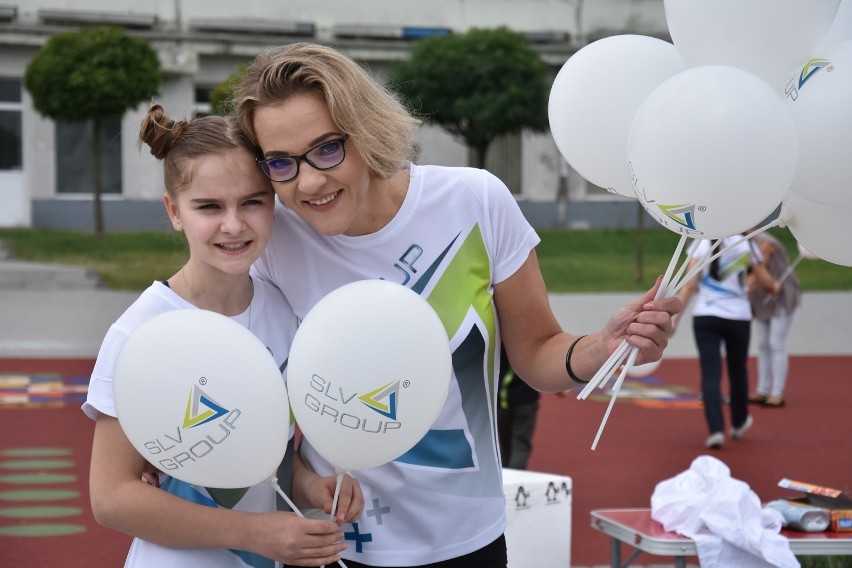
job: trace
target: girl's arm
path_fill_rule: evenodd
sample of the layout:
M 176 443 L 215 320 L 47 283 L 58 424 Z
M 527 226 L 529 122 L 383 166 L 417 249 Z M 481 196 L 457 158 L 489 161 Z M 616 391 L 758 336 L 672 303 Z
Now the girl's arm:
M 294 514 L 281 512 L 252 513 L 195 504 L 146 483 L 141 479 L 146 462 L 130 443 L 116 418 L 100 414 L 95 427 L 90 474 L 90 488 L 92 511 L 97 521 L 102 525 L 160 545 L 178 548 L 218 548 L 250 551 L 289 564 L 316 566 L 335 563 L 346 544 L 337 544 L 343 537 L 336 523 L 330 521 L 301 519 Z

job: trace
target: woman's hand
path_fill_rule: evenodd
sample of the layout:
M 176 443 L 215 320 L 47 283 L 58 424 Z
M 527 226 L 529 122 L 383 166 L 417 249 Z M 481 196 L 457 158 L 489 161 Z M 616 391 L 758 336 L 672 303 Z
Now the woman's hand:
M 675 328 L 674 318 L 683 311 L 684 303 L 676 296 L 654 299 L 662 280 L 661 276 L 652 288 L 638 298 L 615 312 L 606 325 L 603 331 L 603 344 L 607 355 L 615 351 L 624 340 L 641 350 L 635 364 L 649 363 L 660 359 Z

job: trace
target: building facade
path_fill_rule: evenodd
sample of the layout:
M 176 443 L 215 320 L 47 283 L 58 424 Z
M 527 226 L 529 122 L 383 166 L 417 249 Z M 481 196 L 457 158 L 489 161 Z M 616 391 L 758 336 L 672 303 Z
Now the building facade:
M 320 3 L 303 0 L 249 0 L 213 4 L 199 0 L 153 0 L 143 3 L 126 0 L 23 0 L 0 6 L 0 227 L 89 229 L 92 225 L 90 151 L 91 124 L 55 122 L 38 114 L 21 80 L 32 57 L 52 34 L 91 25 L 116 25 L 147 41 L 158 54 L 164 79 L 157 100 L 175 117 L 189 116 L 196 109 L 207 110 L 210 90 L 264 49 L 296 41 L 310 41 L 333 46 L 359 61 L 380 79 L 392 64 L 407 57 L 411 45 L 423 36 L 502 26 L 524 33 L 555 75 L 567 59 L 583 45 L 611 34 L 636 33 L 669 39 L 662 0 L 439 0 L 424 2 L 389 0 L 330 0 Z M 566 165 L 550 135 L 524 132 L 496 141 L 489 150 L 488 167 L 509 185 L 532 223 L 539 227 L 634 226 L 637 218 L 635 201 L 608 194 L 589 185 Z M 103 147 L 104 219 L 107 230 L 168 228 L 162 205 L 162 177 L 159 164 L 138 145 L 137 133 L 148 102 L 103 125 L 103 139 L 110 142 Z M 421 164 L 468 165 L 467 147 L 427 121 L 420 133 Z

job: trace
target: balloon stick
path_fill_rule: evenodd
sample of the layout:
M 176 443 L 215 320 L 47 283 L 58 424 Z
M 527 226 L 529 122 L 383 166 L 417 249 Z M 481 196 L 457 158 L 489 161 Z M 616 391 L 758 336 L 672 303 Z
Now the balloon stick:
M 760 228 L 746 235 L 721 249 L 711 256 L 695 265 L 679 283 L 675 287 L 672 291 L 671 295 L 675 294 L 690 280 L 716 258 L 720 256 L 725 252 L 738 245 L 773 227 L 782 225 L 784 220 L 780 217 L 775 220 Z
M 304 518 L 303 514 L 283 491 L 280 487 L 277 482 L 277 478 L 273 474 L 268 480 L 269 482 L 280 496 L 281 496 L 290 508 L 299 516 Z
M 777 281 L 779 285 L 783 283 L 786 279 L 792 273 L 796 266 L 800 263 L 803 258 L 801 254 L 795 258 L 793 262 L 790 263 L 783 273 L 779 277 Z M 764 297 L 763 302 L 764 304 L 768 304 L 772 297 L 773 296 L 768 295 Z
M 606 411 L 592 445 L 590 449 L 595 450 L 614 404 L 628 370 L 634 364 L 639 352 L 635 347 L 631 352 L 627 362 L 624 366 L 620 375 L 613 388 L 613 393 Z
M 304 518 L 303 514 L 280 487 L 277 482 L 277 478 L 273 474 L 268 480 L 275 490 L 284 500 L 292 510 L 295 513 L 300 517 Z M 336 562 L 343 568 L 348 568 L 341 559 Z M 336 495 L 335 500 L 336 502 Z
M 621 372 L 613 388 L 613 392 L 607 409 L 592 445 L 592 450 L 596 449 L 597 445 L 627 373 L 634 365 L 640 350 L 634 346 L 630 346 L 625 339 L 581 392 L 577 399 L 585 399 L 592 390 L 599 384 L 603 385 L 621 366 Z M 674 270 L 682 254 L 683 249 L 688 237 L 682 234 L 668 265 L 654 299 L 662 297 L 668 297 L 670 293 L 670 284 Z M 677 274 L 682 273 L 683 265 Z
M 335 520 L 336 512 L 339 496 L 339 494 L 345 472 L 346 471 L 338 469 L 337 472 L 336 484 L 333 499 L 332 507 L 330 515 L 330 520 Z
M 578 395 L 578 399 L 585 399 L 595 387 L 599 385 L 602 387 L 622 364 L 625 358 L 629 357 L 628 350 L 636 352 L 636 347 L 630 347 L 625 338 L 613 353 L 595 375 Z M 672 257 L 654 299 L 662 297 L 667 297 L 668 293 L 669 284 L 672 278 L 672 273 L 682 252 L 685 243 L 687 239 L 687 235 L 682 235 Z M 627 367 L 628 370 L 634 364 L 630 363 Z M 632 357 L 634 362 L 636 357 Z

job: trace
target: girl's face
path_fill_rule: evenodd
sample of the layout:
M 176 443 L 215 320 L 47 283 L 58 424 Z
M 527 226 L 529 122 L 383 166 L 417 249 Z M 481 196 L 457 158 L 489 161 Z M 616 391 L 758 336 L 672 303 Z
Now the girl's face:
M 282 203 L 297 213 L 321 233 L 328 236 L 343 234 L 353 236 L 371 233 L 382 227 L 388 220 L 377 202 L 380 198 L 376 191 L 370 192 L 372 180 L 369 170 L 351 139 L 344 142 L 345 157 L 341 163 L 328 169 L 319 170 L 303 159 L 299 161 L 298 174 L 293 180 L 272 183 L 275 191 Z M 318 97 L 304 92 L 292 96 L 280 104 L 260 107 L 254 115 L 254 128 L 264 159 L 300 156 L 319 146 L 316 163 L 322 159 L 323 144 L 340 138 L 346 134 L 333 122 L 327 105 Z
M 167 194 L 164 199 L 167 211 L 175 229 L 185 232 L 190 252 L 190 262 L 203 264 L 210 268 L 232 275 L 247 273 L 251 265 L 260 255 L 270 238 L 274 208 L 274 194 L 269 182 L 255 166 L 248 150 L 234 149 L 221 154 L 207 156 L 193 161 L 191 183 L 181 191 L 176 200 L 172 200 Z

